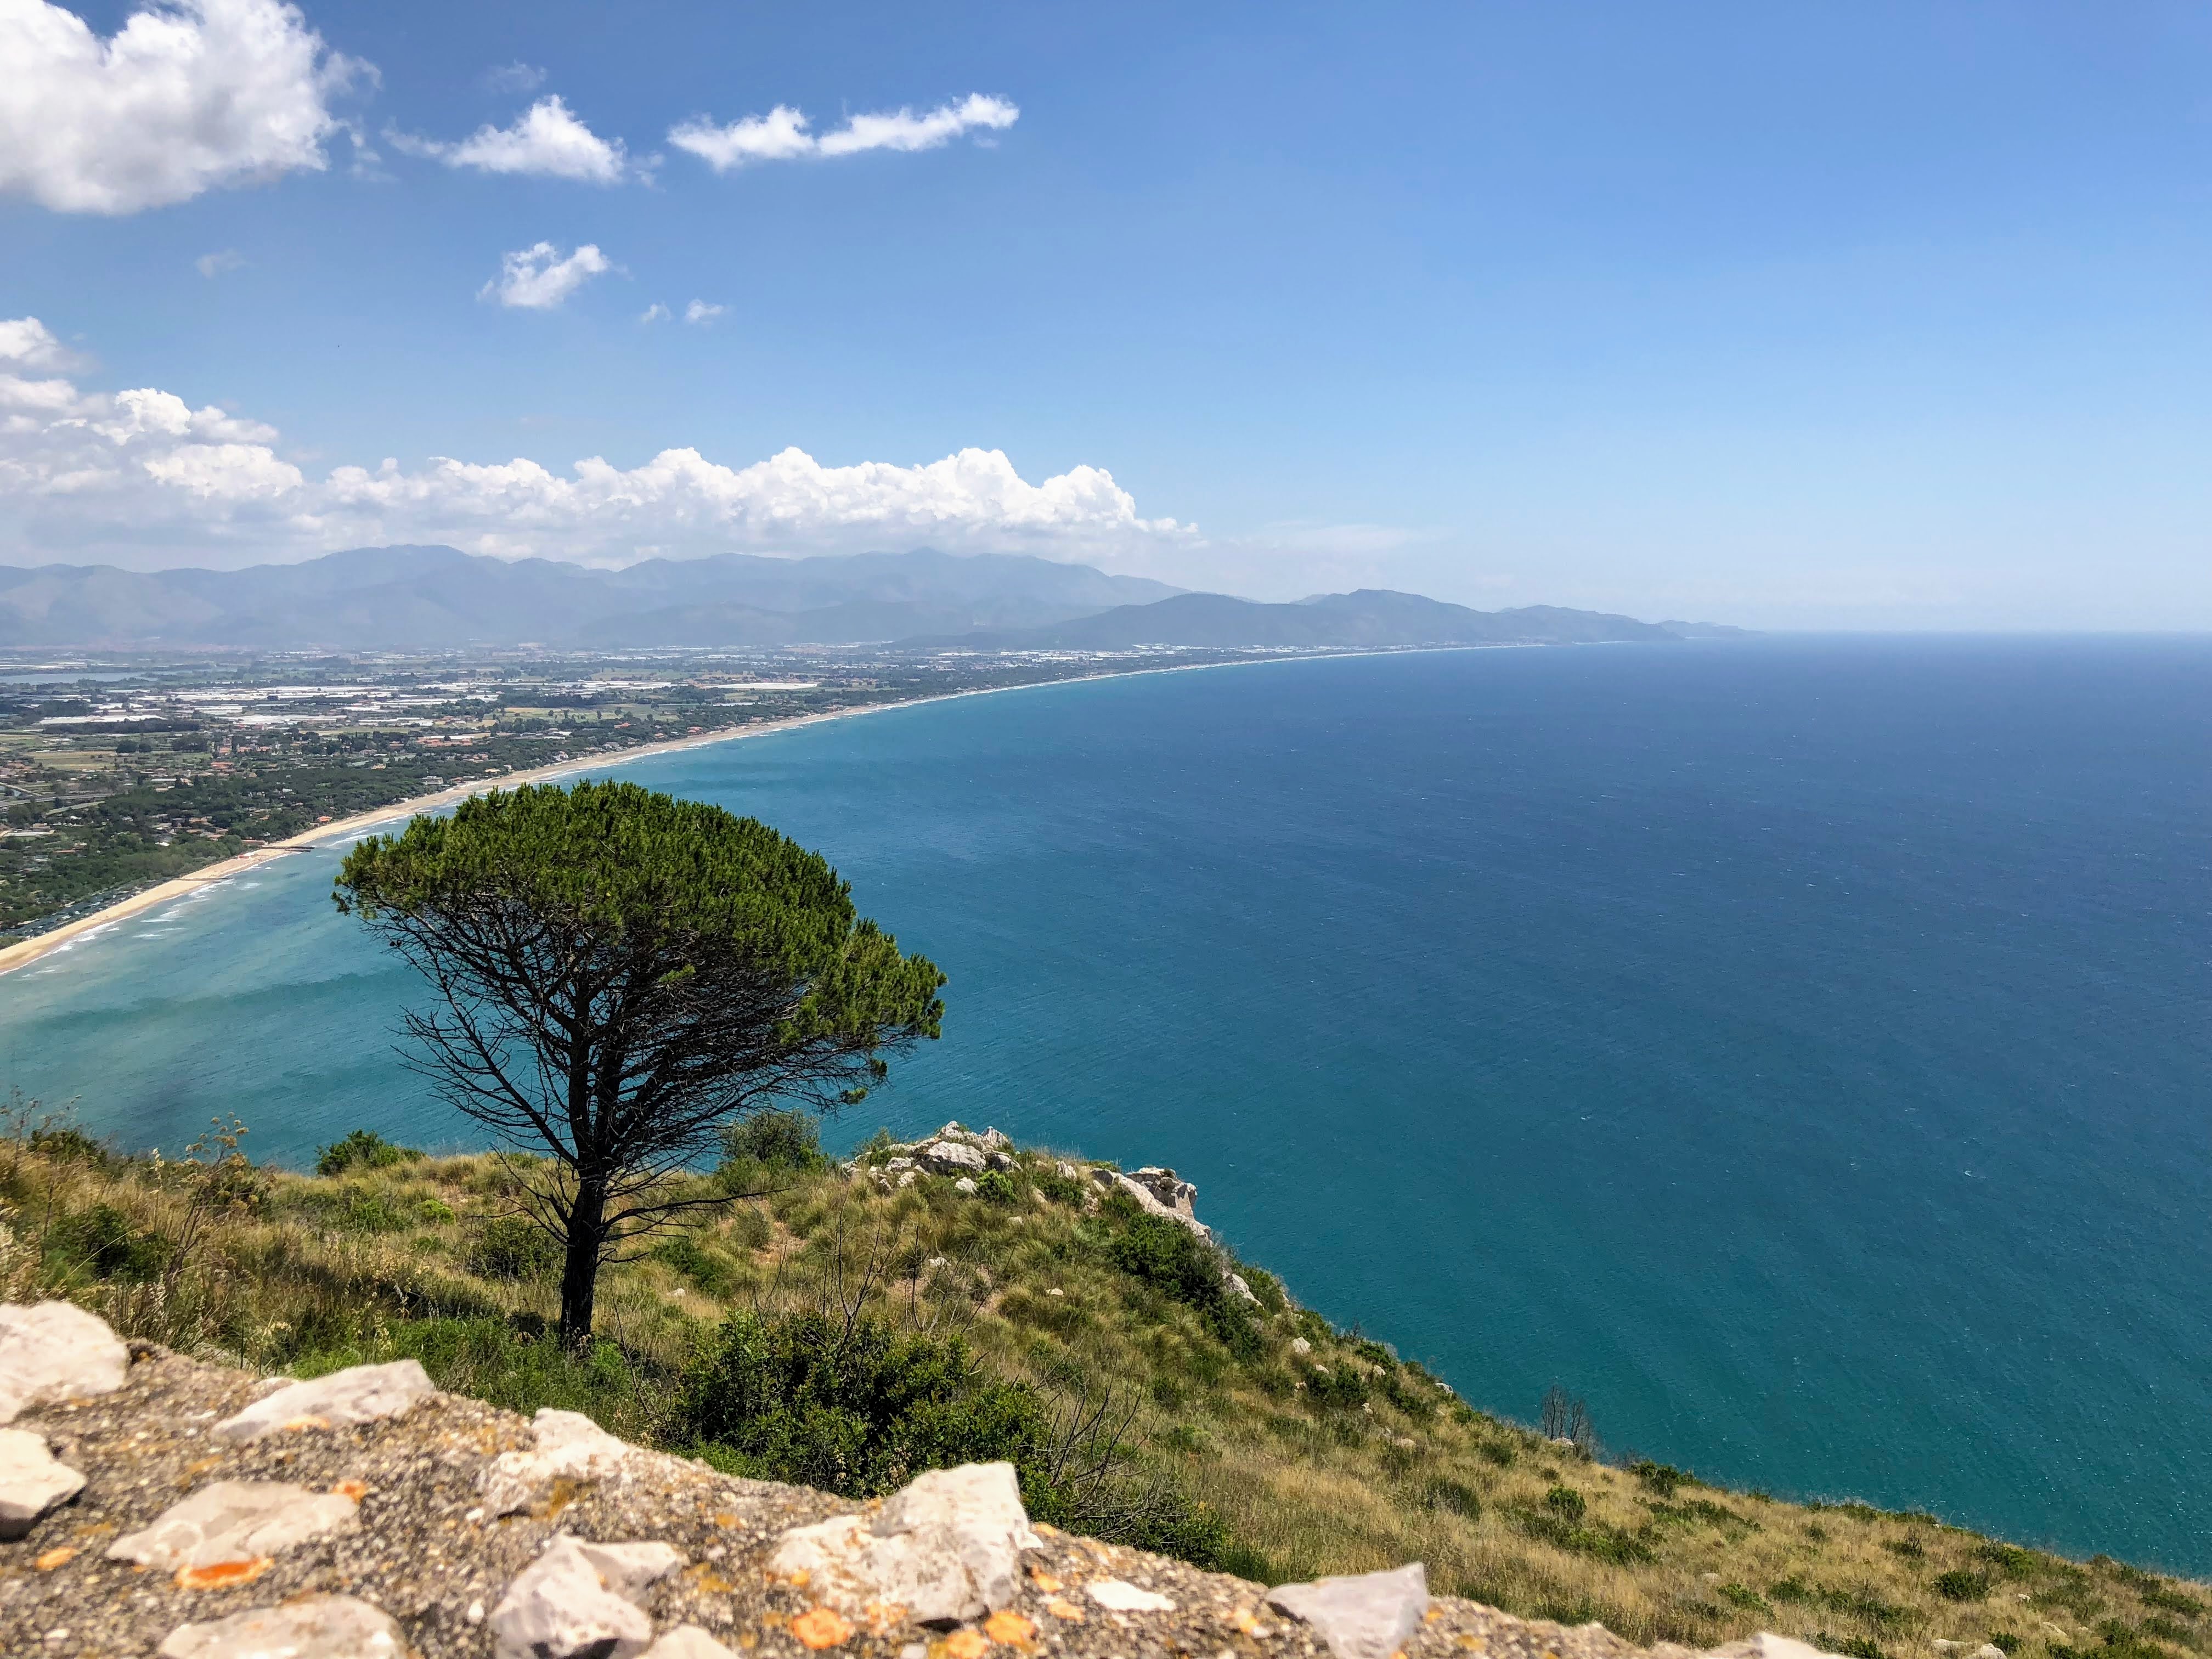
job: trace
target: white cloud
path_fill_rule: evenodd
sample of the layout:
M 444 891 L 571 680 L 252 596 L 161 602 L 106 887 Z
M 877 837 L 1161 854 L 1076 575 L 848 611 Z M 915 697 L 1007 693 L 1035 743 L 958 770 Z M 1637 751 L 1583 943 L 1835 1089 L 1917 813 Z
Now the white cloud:
M 551 242 L 542 241 L 527 249 L 505 253 L 500 276 L 487 283 L 478 294 L 479 300 L 495 298 L 503 307 L 541 310 L 555 309 L 589 278 L 611 269 L 611 264 L 594 244 L 584 244 L 563 258 Z
M 621 182 L 628 163 L 623 141 L 601 139 L 571 111 L 557 94 L 538 100 L 507 128 L 497 128 L 487 124 L 465 140 L 449 144 L 389 131 L 386 138 L 404 153 L 436 159 L 453 167 L 465 167 L 492 173 L 551 177 L 606 185 Z
M 672 314 L 665 304 L 656 301 L 649 305 L 638 319 L 640 324 L 649 324 L 670 319 Z
M 0 319 L 0 363 L 15 363 L 31 369 L 70 369 L 79 366 L 79 360 L 36 318 L 27 317 L 15 319 Z
M 225 250 L 200 256 L 194 263 L 202 276 L 210 279 L 227 272 L 242 268 L 246 261 L 234 250 Z
M 0 192 L 22 195 L 55 211 L 118 215 L 187 200 L 212 187 L 264 183 L 292 171 L 325 168 L 324 141 L 341 126 L 328 102 L 369 66 L 331 52 L 295 8 L 276 0 L 181 0 L 132 14 L 118 33 L 103 40 L 80 17 L 46 0 L 0 0 Z
M 669 143 L 704 160 L 718 173 L 758 161 L 847 155 L 873 149 L 914 151 L 937 148 L 970 131 L 1004 130 L 1018 119 L 1019 109 L 1007 100 L 977 94 L 918 115 L 910 109 L 853 116 L 844 127 L 817 137 L 810 131 L 809 118 L 794 107 L 779 105 L 764 116 L 748 117 L 721 126 L 702 116 L 676 126 L 668 134 Z
M 933 545 L 954 551 L 1012 550 L 1130 562 L 1194 544 L 1193 532 L 1171 520 L 1146 520 L 1108 471 L 1081 465 L 1032 483 L 1000 451 L 969 448 L 921 466 L 876 462 L 828 466 L 795 447 L 744 467 L 721 465 L 689 447 L 672 447 L 632 468 L 588 457 L 559 473 L 528 458 L 488 465 L 436 458 L 419 468 L 340 466 L 317 480 L 279 452 L 279 434 L 263 424 L 150 387 L 110 393 L 83 390 L 68 378 L 19 379 L 7 368 L 36 369 L 60 348 L 34 319 L 0 321 L 0 544 L 35 557 L 119 558 L 125 562 L 179 562 L 179 555 L 232 563 L 380 542 L 447 542 L 474 551 L 621 563 L 653 553 L 678 556 L 738 548 L 788 552 Z
M 519 61 L 488 69 L 480 78 L 481 84 L 489 91 L 497 94 L 521 94 L 534 91 L 543 84 L 547 76 L 546 70 Z
M 702 325 L 724 313 L 726 307 L 695 299 L 687 305 L 684 319 L 687 324 Z

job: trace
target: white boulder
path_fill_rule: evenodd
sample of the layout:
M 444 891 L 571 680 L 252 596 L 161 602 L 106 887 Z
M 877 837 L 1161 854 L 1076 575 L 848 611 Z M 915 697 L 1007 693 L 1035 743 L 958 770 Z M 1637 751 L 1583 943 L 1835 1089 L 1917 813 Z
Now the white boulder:
M 665 1543 L 590 1544 L 564 1534 L 555 1537 L 536 1560 L 514 1579 L 489 1618 L 496 1654 L 504 1659 L 623 1659 L 643 1653 L 653 1638 L 652 1624 L 638 1601 L 650 1583 L 681 1565 L 683 1558 Z
M 792 1577 L 805 1573 L 809 1590 L 842 1612 L 860 1615 L 872 1604 L 900 1605 L 920 1624 L 951 1624 L 1006 1607 L 1014 1600 L 1021 1586 L 1020 1552 L 1040 1547 L 1023 1508 L 1013 1465 L 999 1462 L 927 1472 L 889 1499 L 875 1516 L 846 1516 L 786 1532 L 769 1558 L 770 1571 Z
M 106 1551 L 108 1558 L 165 1570 L 209 1567 L 269 1557 L 354 1520 L 359 1508 L 356 1499 L 341 1492 L 319 1492 L 290 1483 L 226 1480 L 211 1484 L 168 1509 L 146 1528 L 120 1537 Z
M 6 1424 L 33 1407 L 109 1393 L 120 1387 L 129 1365 L 129 1350 L 102 1319 L 68 1303 L 49 1301 L 33 1305 L 0 1304 L 0 1424 Z
M 1127 1194 L 1147 1213 L 1180 1224 L 1210 1243 L 1213 1239 L 1212 1231 L 1191 1214 L 1163 1203 L 1154 1191 L 1129 1176 L 1095 1166 L 1091 1172 L 1094 1180 L 1103 1187 Z
M 984 1172 L 988 1166 L 985 1152 L 963 1141 L 940 1139 L 926 1144 L 917 1149 L 916 1158 L 921 1166 L 933 1174 L 971 1176 Z
M 975 1196 L 979 1191 L 978 1183 L 971 1177 L 963 1176 L 953 1182 L 954 1189 L 968 1196 Z
M 252 1610 L 209 1623 L 187 1623 L 173 1631 L 156 1650 L 159 1659 L 404 1659 L 405 1650 L 398 1628 L 389 1616 L 366 1601 L 343 1595 L 316 1595 L 273 1607 Z
M 1416 1562 L 1401 1569 L 1356 1576 L 1326 1577 L 1310 1583 L 1280 1586 L 1267 1594 L 1268 1605 L 1317 1631 L 1337 1659 L 1389 1659 L 1420 1626 L 1430 1601 L 1423 1565 Z
M 574 1480 L 605 1479 L 646 1455 L 604 1431 L 581 1413 L 546 1407 L 535 1413 L 532 1425 L 536 1447 L 531 1451 L 508 1451 L 492 1460 L 478 1480 L 490 1514 L 498 1516 L 525 1510 L 556 1478 Z
M 387 1364 L 352 1367 L 321 1377 L 283 1386 L 213 1427 L 215 1435 L 248 1442 L 276 1430 L 289 1428 L 335 1428 L 398 1416 L 437 1391 L 418 1361 L 404 1359 Z
M 31 1431 L 10 1427 L 0 1430 L 0 1540 L 21 1539 L 46 1512 L 76 1496 L 86 1484 L 84 1475 L 55 1460 L 44 1437 Z

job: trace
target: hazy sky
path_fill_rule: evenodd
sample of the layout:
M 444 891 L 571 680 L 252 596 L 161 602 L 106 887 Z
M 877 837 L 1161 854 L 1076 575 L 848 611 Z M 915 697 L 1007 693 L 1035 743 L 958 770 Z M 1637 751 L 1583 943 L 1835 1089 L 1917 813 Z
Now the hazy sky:
M 796 5 L 201 0 L 161 8 L 0 0 L 0 562 L 237 564 L 392 539 L 605 561 L 720 549 L 1020 549 L 1268 598 L 1378 584 L 1491 606 L 1540 601 L 1779 626 L 2212 628 L 2212 4 L 2189 3 L 1621 3 Z

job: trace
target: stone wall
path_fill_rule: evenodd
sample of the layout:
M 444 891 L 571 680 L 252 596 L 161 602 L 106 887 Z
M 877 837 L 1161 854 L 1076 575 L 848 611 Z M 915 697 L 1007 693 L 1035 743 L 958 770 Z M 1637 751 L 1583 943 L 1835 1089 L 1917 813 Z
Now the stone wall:
M 935 1471 L 874 1504 L 720 1474 L 702 1464 L 623 1444 L 577 1414 L 546 1409 L 532 1420 L 435 1389 L 414 1361 L 359 1367 L 304 1383 L 202 1364 L 148 1344 L 125 1344 L 95 1316 L 64 1303 L 0 1310 L 0 1654 L 222 1659 L 792 1659 L 829 1651 L 864 1659 L 1131 1659 L 1148 1654 L 1188 1659 L 1627 1659 L 1638 1651 L 1601 1628 L 1523 1623 L 1470 1601 L 1428 1595 L 1421 1567 L 1270 1589 L 1029 1522 L 1009 1464 Z M 1765 1636 L 1722 1651 L 1747 1659 L 1811 1659 L 1802 1644 Z

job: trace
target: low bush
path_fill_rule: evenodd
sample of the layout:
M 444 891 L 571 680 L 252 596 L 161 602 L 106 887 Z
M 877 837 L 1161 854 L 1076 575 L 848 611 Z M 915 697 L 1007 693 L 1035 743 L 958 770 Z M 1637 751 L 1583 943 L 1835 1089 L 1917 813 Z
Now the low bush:
M 155 1279 L 169 1260 L 171 1249 L 167 1241 L 149 1232 L 119 1209 L 103 1201 L 65 1219 L 58 1228 L 57 1242 L 65 1257 L 72 1257 L 96 1278 L 136 1283 Z
M 859 1321 L 849 1331 L 816 1314 L 768 1319 L 742 1313 L 726 1320 L 690 1370 L 680 1400 L 681 1420 L 709 1461 L 736 1474 L 817 1486 L 856 1498 L 888 1495 L 925 1469 L 973 1462 L 1012 1461 L 1025 1476 L 1024 1497 L 1043 1480 L 1040 1455 L 1048 1434 L 1047 1413 L 1033 1389 L 987 1376 L 960 1339 L 894 1334 L 877 1322 Z
M 564 1263 L 561 1245 L 528 1217 L 518 1214 L 494 1216 L 480 1224 L 465 1261 L 469 1270 L 483 1278 L 515 1282 L 535 1282 L 558 1276 Z
M 721 1163 L 716 1173 L 733 1188 L 765 1184 L 763 1178 L 787 1178 L 826 1169 L 831 1162 L 820 1146 L 818 1120 L 808 1113 L 787 1109 L 769 1109 L 750 1115 L 720 1132 Z
M 337 1142 L 319 1148 L 314 1169 L 317 1175 L 327 1177 L 342 1176 L 356 1170 L 376 1170 L 390 1168 L 424 1157 L 420 1151 L 392 1144 L 374 1132 L 358 1127 Z
M 1993 1582 L 1989 1573 L 1958 1568 L 1939 1574 L 1932 1582 L 1932 1588 L 1937 1595 L 1948 1601 L 1958 1602 L 1967 1602 L 1986 1599 Z
M 1672 1499 L 1682 1485 L 1691 1482 L 1691 1477 L 1674 1467 L 1647 1459 L 1632 1463 L 1630 1470 L 1643 1488 L 1664 1499 Z

